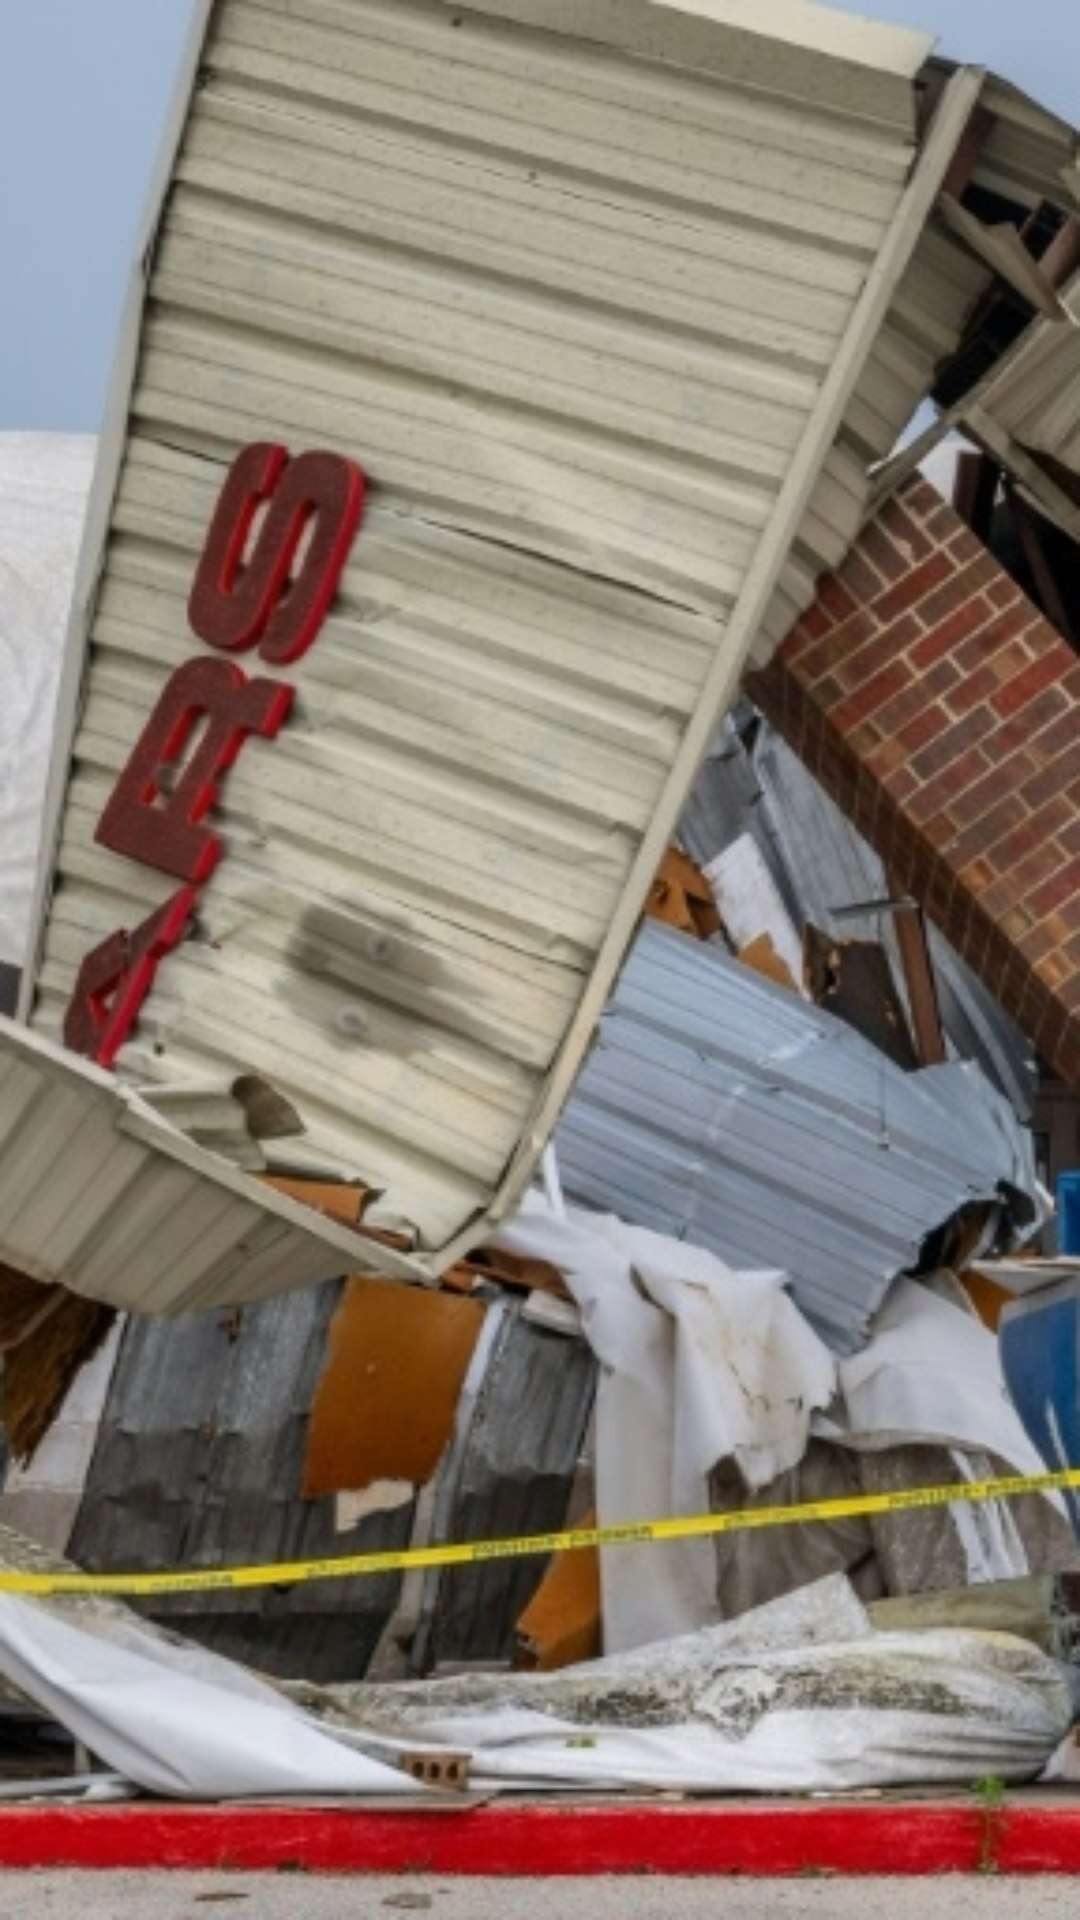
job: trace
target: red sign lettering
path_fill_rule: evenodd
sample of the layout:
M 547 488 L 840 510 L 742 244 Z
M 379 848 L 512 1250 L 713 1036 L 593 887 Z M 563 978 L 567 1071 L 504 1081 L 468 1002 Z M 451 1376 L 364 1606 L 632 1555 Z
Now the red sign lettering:
M 254 733 L 273 738 L 290 712 L 294 689 L 271 680 L 250 680 L 235 663 L 200 657 L 185 663 L 172 674 L 105 808 L 95 834 L 97 843 L 193 884 L 206 881 L 220 857 L 223 843 L 210 826 L 200 824 L 216 801 L 221 777 L 234 762 L 246 738 Z M 179 764 L 199 724 L 203 730 L 185 766 Z M 170 771 L 176 776 L 170 790 Z
M 344 457 L 324 452 L 307 453 L 290 462 L 285 447 L 266 443 L 248 447 L 234 463 L 220 496 L 189 601 L 189 622 L 197 636 L 211 646 L 228 651 L 246 650 L 261 641 L 260 656 L 270 664 L 287 664 L 299 658 L 314 642 L 333 601 L 362 515 L 366 483 L 361 468 Z M 248 563 L 242 564 L 257 511 L 266 500 L 270 507 Z M 314 522 L 310 542 L 295 580 L 291 573 L 302 539 Z
M 109 1068 L 134 1027 L 140 1007 L 150 989 L 161 959 L 179 943 L 198 902 L 197 890 L 186 886 L 132 933 L 114 932 L 83 961 L 64 1021 L 65 1045 Z
M 110 1067 L 132 1032 L 161 960 L 180 942 L 198 902 L 197 888 L 210 877 L 224 848 L 207 819 L 218 798 L 221 781 L 251 734 L 274 738 L 290 712 L 295 690 L 284 682 L 247 678 L 237 664 L 205 657 L 192 659 L 174 671 L 119 778 L 95 832 L 98 844 L 190 883 L 133 933 L 115 932 L 85 959 L 64 1021 L 67 1046 Z M 188 613 L 195 633 L 213 648 L 237 652 L 259 644 L 261 659 L 278 666 L 300 658 L 316 638 L 332 604 L 361 519 L 366 482 L 360 466 L 338 455 L 316 451 L 291 460 L 283 446 L 263 442 L 241 451 L 224 482 L 191 594 Z M 268 502 L 265 520 L 245 561 L 258 512 Z

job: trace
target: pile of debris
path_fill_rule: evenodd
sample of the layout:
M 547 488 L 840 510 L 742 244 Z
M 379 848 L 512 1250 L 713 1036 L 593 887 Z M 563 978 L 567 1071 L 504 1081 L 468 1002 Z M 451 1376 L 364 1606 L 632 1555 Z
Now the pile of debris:
M 1080 674 L 1070 596 L 1080 565 L 1077 345 L 1080 191 L 1075 131 L 992 75 L 932 59 L 927 37 L 761 0 L 587 0 L 575 21 L 548 0 L 358 0 L 348 9 L 221 0 L 192 63 L 186 118 L 155 225 L 137 361 L 106 444 L 68 648 L 34 901 L 24 804 L 10 892 L 25 922 L 17 1020 L 0 1020 L 0 1413 L 8 1447 L 0 1574 L 184 1570 L 189 1580 L 136 1603 L 0 1589 L 4 1721 L 64 1792 L 79 1748 L 96 1757 L 88 1793 L 432 1795 L 441 1789 L 819 1790 L 1070 1773 L 1080 1701 L 1080 1503 L 1068 1488 L 987 1497 L 987 1483 L 1080 1466 L 1076 1354 L 1080 1269 L 1054 1242 L 1053 1184 L 1080 1161 Z M 964 435 L 951 503 L 916 468 Z M 572 1528 L 604 1542 L 530 1556 L 520 1542 Z M 445 1543 L 509 1543 L 454 1566 L 422 1559 Z M 928 400 L 939 424 L 898 452 L 898 436 Z M 248 1584 L 219 1577 L 240 1564 L 281 1575 Z M 642 1522 L 700 1522 L 660 1541 Z M 361 1577 L 337 1561 L 389 1556 Z

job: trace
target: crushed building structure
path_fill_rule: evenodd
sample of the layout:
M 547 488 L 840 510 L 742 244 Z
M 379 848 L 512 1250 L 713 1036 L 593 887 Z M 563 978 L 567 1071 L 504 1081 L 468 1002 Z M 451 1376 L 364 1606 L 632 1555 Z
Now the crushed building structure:
M 1080 662 L 1062 572 L 1077 564 L 1077 135 L 997 76 L 933 59 L 930 39 L 798 4 L 713 0 L 225 0 L 200 6 L 129 312 L 76 593 L 19 1019 L 0 1022 L 0 1267 L 13 1452 L 0 1517 L 91 1569 L 267 1563 L 547 1532 L 587 1516 L 632 1527 L 643 1487 L 671 1515 L 1039 1470 L 1043 1455 L 1007 1398 L 996 1321 L 1052 1210 L 1044 1183 L 1080 1141 Z M 213 1652 L 298 1684 L 290 1699 L 335 1728 L 410 1717 L 433 1742 L 470 1710 L 573 1697 L 622 1685 L 622 1669 L 535 1689 L 504 1670 L 562 1664 L 709 1631 L 829 1574 L 847 1598 L 853 1664 L 871 1628 L 843 1577 L 866 1598 L 1059 1572 L 1075 1558 L 1070 1508 L 1039 1494 L 971 1516 L 961 1501 L 930 1516 L 910 1552 L 891 1525 L 843 1527 L 753 1553 L 697 1546 L 655 1579 L 644 1546 L 542 1565 L 510 1559 L 423 1574 L 158 1598 L 143 1611 Z M 260 577 L 259 541 L 300 469 L 316 550 L 341 486 L 354 486 L 303 647 L 228 623 Z M 1052 1699 L 1010 1766 L 1023 1778 L 1065 1729 L 1070 1687 L 1028 1650 L 1015 1679 Z M 915 469 L 942 433 L 961 431 L 980 453 L 951 505 Z M 557 1783 L 595 1780 L 597 1762 L 571 1760 L 553 1707 L 559 1756 L 535 1749 Z M 270 626 L 310 584 L 294 544 Z M 0 1621 L 0 1658 L 32 1662 L 34 1637 Z M 928 399 L 940 424 L 896 450 Z M 435 1692 L 379 1692 L 435 1673 Z M 517 1777 L 494 1740 L 491 1777 Z

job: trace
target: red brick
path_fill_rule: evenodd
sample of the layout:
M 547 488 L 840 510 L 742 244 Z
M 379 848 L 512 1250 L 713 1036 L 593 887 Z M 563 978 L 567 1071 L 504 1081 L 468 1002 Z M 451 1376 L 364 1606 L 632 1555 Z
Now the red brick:
M 910 563 L 908 557 L 888 538 L 879 521 L 870 523 L 862 532 L 859 542 L 859 551 L 887 581 L 899 581 L 907 573 Z
M 1060 678 L 1062 665 L 1056 649 L 1035 660 L 1021 673 L 1006 682 L 992 698 L 992 705 L 1002 717 L 1016 713 L 1034 699 L 1036 695 Z
M 1073 710 L 1056 720 L 1048 727 L 1039 731 L 1030 743 L 1031 749 L 1037 760 L 1044 765 L 1059 755 L 1069 753 L 1076 756 L 1080 729 L 1080 716 Z M 1080 768 L 1076 777 L 1080 779 Z
M 943 501 L 934 511 L 924 518 L 922 523 L 932 539 L 938 542 L 947 543 L 955 537 L 958 524 L 957 516 L 954 510 Z
M 888 796 L 900 806 L 916 790 L 918 783 L 909 766 L 901 766 L 889 779 Z
M 989 667 L 998 683 L 999 692 L 1002 687 L 1027 671 L 1034 659 L 1023 635 L 1016 635 L 1006 644 L 1000 647 L 988 662 Z
M 1032 743 L 1061 715 L 1075 711 L 1059 681 L 1046 687 L 1005 722 L 999 729 L 999 736 L 1003 742 L 1022 737 Z
M 990 620 L 992 612 L 984 596 L 977 595 L 936 624 L 917 645 L 912 648 L 910 656 L 914 667 L 922 669 L 956 648 L 960 642 Z M 962 667 L 963 663 L 958 653 L 956 664 Z
M 1028 750 L 1036 761 L 1037 770 L 1022 786 L 1021 795 L 1027 804 L 1034 809 L 1061 796 L 1068 797 L 1075 792 L 1077 758 L 1075 750 L 1059 754 L 1042 764 L 1038 764 L 1038 738 L 1033 747 L 1029 746 Z
M 957 648 L 956 663 L 961 672 L 969 672 L 990 661 L 1006 643 L 1024 640 L 1023 654 L 1017 656 L 1027 659 L 1036 657 L 1024 638 L 1030 623 L 1029 613 L 1022 609 L 996 613 L 988 623 Z
M 909 511 L 921 519 L 947 505 L 942 496 L 925 477 L 919 472 L 911 477 L 899 491 L 898 497 Z M 961 524 L 958 516 L 956 516 L 957 524 Z
M 987 665 L 961 680 L 947 695 L 947 704 L 954 715 L 961 717 L 998 689 L 999 682 L 991 666 Z M 992 719 L 992 724 L 996 724 L 996 719 Z
M 937 704 L 923 704 L 921 710 L 906 726 L 898 730 L 895 736 L 896 742 L 903 750 L 905 758 L 912 755 L 919 756 L 911 760 L 912 771 L 917 782 L 922 782 L 935 768 L 924 772 L 919 763 L 920 750 L 939 738 L 950 726 L 950 717 L 944 708 Z
M 995 727 L 994 716 L 985 706 L 952 723 L 946 722 L 946 728 L 933 743 L 917 754 L 913 762 L 913 770 L 920 779 L 928 780 L 951 764 L 965 749 L 977 745 Z
M 844 584 L 860 603 L 868 603 L 876 598 L 888 583 L 884 577 L 872 564 L 864 549 L 859 545 L 854 548 L 843 565 L 842 576 Z
M 982 779 L 988 768 L 986 756 L 979 747 L 969 749 L 917 791 L 907 808 L 910 817 L 917 825 L 930 820 L 939 809 L 945 809 L 951 801 Z
M 925 678 L 921 678 L 904 689 L 875 714 L 875 722 L 885 736 L 897 734 L 912 720 L 934 705 L 935 696 L 927 691 Z
M 982 815 L 961 834 L 955 836 L 949 847 L 949 858 L 959 871 L 976 854 L 990 854 L 1005 835 L 1028 819 L 1030 813 L 1017 794 L 1004 794 L 988 812 Z
M 838 659 L 856 650 L 879 631 L 877 620 L 864 609 L 858 609 L 847 619 L 831 627 L 825 635 L 798 657 L 798 677 L 804 685 L 811 685 L 824 674 L 830 672 Z
M 877 518 L 893 543 L 902 550 L 908 567 L 926 558 L 933 552 L 934 544 L 922 525 L 909 513 L 898 499 L 894 498 L 887 503 Z
M 868 680 L 891 661 L 902 658 L 905 649 L 922 631 L 913 615 L 907 614 L 893 622 L 883 630 L 874 629 L 875 637 L 866 637 L 864 643 L 853 645 L 840 656 L 838 647 L 835 669 L 836 676 L 847 691 L 851 691 L 860 683 Z M 843 629 L 838 629 L 833 641 L 838 641 Z M 846 625 L 854 627 L 854 620 Z
M 956 800 L 950 810 L 958 827 L 966 827 L 974 823 L 981 815 L 990 811 L 1004 794 L 1014 790 L 1018 791 L 1035 770 L 1033 760 L 1029 750 L 1015 752 L 1007 761 L 995 763 L 990 774 Z
M 1071 860 L 1045 885 L 1032 894 L 1027 902 L 1037 918 L 1041 918 L 1060 909 L 1067 901 L 1080 896 L 1080 857 Z
M 980 895 L 980 905 L 997 920 L 1012 905 L 1030 906 L 1030 898 L 1062 871 L 1063 863 L 1061 850 L 1053 843 L 1036 847 Z M 1042 912 L 1036 907 L 1030 907 L 1030 924 L 1042 918 Z
M 841 582 L 835 574 L 826 574 L 818 584 L 818 603 L 836 620 L 845 620 L 858 610 L 858 604 L 855 598 Z
M 1051 803 L 1032 814 L 1013 831 L 1006 835 L 995 850 L 995 861 L 1003 869 L 1032 849 L 1045 843 L 1056 835 L 1059 829 L 1070 821 L 1073 812 L 1066 800 Z
M 1032 965 L 1036 965 L 1044 956 L 1058 945 L 1057 939 L 1046 920 L 1036 923 L 1018 943 L 1021 951 Z
M 918 606 L 954 572 L 947 554 L 936 550 L 915 569 L 908 572 L 873 603 L 872 610 L 883 624 L 890 622 L 904 612 Z
M 822 637 L 834 623 L 832 617 L 819 598 L 802 616 L 795 631 L 802 631 L 809 639 L 817 639 Z
M 1002 608 L 1011 607 L 1021 602 L 1023 598 L 1021 590 L 1015 581 L 1005 573 L 1001 573 L 996 581 L 991 583 L 987 590 L 988 596 L 995 607 Z
M 967 565 L 934 591 L 919 607 L 920 616 L 929 630 L 951 613 L 983 591 L 998 575 L 997 564 L 989 554 L 984 555 Z
M 902 663 L 894 662 L 869 680 L 846 700 L 834 708 L 830 715 L 832 723 L 841 733 L 845 733 L 871 714 L 908 683 L 907 669 Z
M 960 525 L 951 535 L 948 540 L 948 550 L 957 562 L 964 564 L 979 557 L 985 550 L 971 530 L 966 525 Z

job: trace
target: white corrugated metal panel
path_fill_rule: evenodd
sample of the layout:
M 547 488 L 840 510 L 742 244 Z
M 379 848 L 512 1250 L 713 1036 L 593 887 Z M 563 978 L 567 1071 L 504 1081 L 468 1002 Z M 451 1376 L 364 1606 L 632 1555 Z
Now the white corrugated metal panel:
M 0 1262 L 42 1283 L 56 1283 L 110 1304 L 158 1314 L 249 1302 L 331 1278 L 357 1265 L 366 1244 L 358 1235 L 263 1187 L 171 1129 L 115 1078 L 7 1020 L 0 1020 Z
M 646 0 L 495 0 L 468 11 L 431 0 L 223 0 L 216 12 L 158 241 L 62 830 L 57 889 L 44 940 L 36 1022 L 55 1035 L 81 955 L 167 897 L 166 881 L 93 846 L 93 825 L 169 668 L 192 653 L 183 600 L 225 464 L 252 439 L 340 449 L 367 467 L 374 499 L 332 620 L 297 670 L 298 710 L 276 743 L 252 742 L 227 782 L 221 815 L 230 853 L 205 891 L 196 934 L 166 963 L 122 1071 L 139 1082 L 263 1073 L 303 1112 L 311 1154 L 379 1187 L 438 1267 L 452 1239 L 511 1203 L 563 1097 L 716 714 L 730 695 L 813 481 L 928 209 L 958 126 L 955 115 L 911 184 L 914 74 L 927 42 L 829 18 L 818 50 L 815 8 L 716 4 L 685 12 Z M 855 488 L 851 454 L 831 458 L 828 485 Z
M 1034 210 L 1044 199 L 1056 204 L 1063 203 L 1067 171 L 1078 163 L 1078 135 L 1074 126 L 1039 105 L 999 75 L 989 75 L 982 102 L 996 120 L 978 157 L 974 177 L 976 183 Z
M 979 405 L 1008 436 L 1026 451 L 1046 455 L 1080 478 L 1080 276 L 1076 277 L 1061 298 L 1072 319 L 1072 325 L 1043 320 L 1034 325 L 1002 364 L 980 398 Z
M 0 438 L 0 962 L 22 968 L 28 947 L 41 808 L 49 760 L 58 665 L 64 642 L 84 508 L 94 464 L 94 440 L 88 435 L 1 433 Z
M 753 645 L 754 662 L 765 664 L 815 596 L 820 574 L 841 564 L 874 506 L 873 467 L 887 458 L 934 384 L 938 368 L 958 350 L 971 314 L 992 283 L 993 274 L 949 236 L 931 225 L 924 229 L 866 361 L 835 442 L 825 461 L 767 616 Z

